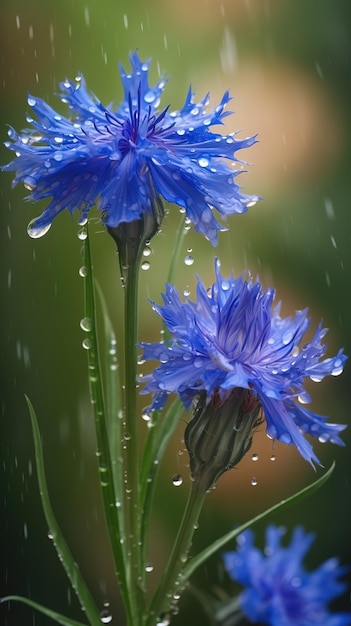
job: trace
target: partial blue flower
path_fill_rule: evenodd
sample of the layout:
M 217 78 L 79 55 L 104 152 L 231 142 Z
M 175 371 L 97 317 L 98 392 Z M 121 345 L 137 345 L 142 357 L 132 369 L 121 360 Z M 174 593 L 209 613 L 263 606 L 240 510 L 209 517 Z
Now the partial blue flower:
M 286 529 L 269 526 L 266 530 L 266 545 L 263 553 L 253 545 L 254 536 L 251 530 L 247 530 L 237 537 L 238 546 L 236 552 L 226 552 L 223 557 L 226 568 L 231 578 L 243 585 L 246 589 L 239 595 L 239 603 L 250 623 L 272 626 L 347 626 L 351 624 L 351 613 L 340 612 L 330 613 L 327 605 L 347 589 L 347 585 L 339 580 L 349 569 L 341 566 L 336 558 L 329 559 L 313 572 L 307 572 L 304 568 L 302 562 L 314 539 L 314 535 L 307 533 L 299 526 L 294 529 L 290 545 L 281 547 L 281 539 Z
M 258 279 L 239 277 L 223 278 L 220 272 L 220 264 L 217 260 L 215 265 L 216 281 L 208 291 L 198 278 L 195 303 L 186 298 L 182 303 L 175 287 L 167 284 L 162 306 L 153 304 L 154 310 L 160 315 L 172 338 L 165 342 L 140 344 L 144 351 L 143 359 L 156 359 L 161 363 L 153 372 L 141 379 L 147 383 L 142 393 L 154 393 L 150 410 L 161 408 L 165 402 L 169 393 L 178 393 L 187 409 L 203 390 L 207 395 L 208 404 L 215 393 L 223 403 L 236 389 L 247 389 L 259 399 L 265 416 L 267 433 L 270 438 L 296 446 L 302 456 L 310 462 L 318 461 L 310 443 L 305 439 L 305 433 L 320 440 L 344 445 L 338 434 L 347 426 L 327 423 L 327 417 L 318 415 L 308 410 L 304 405 L 312 400 L 304 388 L 305 379 L 321 382 L 327 375 L 337 376 L 342 372 L 346 358 L 341 348 L 335 357 L 323 358 L 327 346 L 321 342 L 327 331 L 319 325 L 310 343 L 302 343 L 310 322 L 306 310 L 296 312 L 294 317 L 284 318 L 280 316 L 280 304 L 272 308 L 275 292 L 271 287 L 265 291 Z
M 124 100 L 118 108 L 106 107 L 88 91 L 83 76 L 79 75 L 75 82 L 66 79 L 61 85 L 61 101 L 67 104 L 72 113 L 70 119 L 59 114 L 41 99 L 29 95 L 28 103 L 36 119 L 28 115 L 27 120 L 31 126 L 19 135 L 11 128 L 6 146 L 15 152 L 16 158 L 2 169 L 16 172 L 14 183 L 22 182 L 32 193 L 27 197 L 33 201 L 51 197 L 50 203 L 41 215 L 30 224 L 29 233 L 33 236 L 39 236 L 47 231 L 55 217 L 66 208 L 71 212 L 78 208 L 83 224 L 91 207 L 96 204 L 101 211 L 105 225 L 112 228 L 141 218 L 145 211 L 151 214 L 153 201 L 158 196 L 183 208 L 196 229 L 215 245 L 217 241 L 217 230 L 226 230 L 214 217 L 213 206 L 224 217 L 230 214 L 245 212 L 259 197 L 242 194 L 235 180 L 239 172 L 231 167 L 236 151 L 256 143 L 255 137 L 236 139 L 235 134 L 223 135 L 210 130 L 213 125 L 222 125 L 224 117 L 230 113 L 223 110 L 231 98 L 227 91 L 214 111 L 207 112 L 209 96 L 197 103 L 190 88 L 181 111 L 168 112 L 169 107 L 159 110 L 160 98 L 167 83 L 162 76 L 153 87 L 148 82 L 150 61 L 142 62 L 136 52 L 130 55 L 132 71 L 128 74 L 121 65 L 120 71 L 124 92 Z

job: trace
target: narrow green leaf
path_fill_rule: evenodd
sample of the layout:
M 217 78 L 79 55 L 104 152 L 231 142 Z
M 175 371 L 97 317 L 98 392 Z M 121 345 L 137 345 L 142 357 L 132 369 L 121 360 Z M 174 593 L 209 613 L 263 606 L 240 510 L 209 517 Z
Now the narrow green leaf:
M 10 595 L 0 599 L 0 603 L 8 602 L 13 601 L 19 602 L 25 604 L 43 614 L 50 618 L 54 621 L 62 626 L 86 626 L 86 624 L 69 618 L 55 611 L 49 609 L 45 607 L 38 603 L 24 597 L 14 595 Z
M 328 470 L 320 478 L 298 492 L 274 505 L 247 522 L 236 528 L 220 538 L 207 547 L 187 564 L 182 573 L 180 579 L 181 586 L 188 580 L 195 570 L 207 560 L 211 556 L 226 545 L 230 541 L 236 537 L 246 529 L 277 510 L 281 510 L 289 506 L 310 495 L 317 490 L 329 479 L 335 468 L 335 461 Z
M 35 449 L 35 456 L 39 487 L 44 514 L 51 534 L 56 551 L 63 565 L 74 590 L 75 590 L 81 605 L 84 609 L 90 624 L 96 626 L 101 624 L 98 610 L 92 596 L 64 538 L 55 517 L 51 504 L 48 491 L 46 479 L 40 432 L 34 408 L 28 397 L 25 396 L 31 419 Z

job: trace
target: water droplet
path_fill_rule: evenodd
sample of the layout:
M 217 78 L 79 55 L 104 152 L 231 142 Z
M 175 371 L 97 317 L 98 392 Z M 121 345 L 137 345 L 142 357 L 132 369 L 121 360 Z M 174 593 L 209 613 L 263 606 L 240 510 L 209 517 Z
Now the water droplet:
M 80 324 L 81 329 L 86 332 L 90 332 L 92 329 L 92 322 L 91 318 L 87 317 L 85 317 L 81 319 Z
M 316 376 L 310 376 L 310 380 L 317 383 L 321 382 L 323 379 L 323 378 Z
M 82 342 L 82 347 L 87 350 L 88 350 L 92 347 L 92 343 L 91 339 L 87 338 L 85 338 Z
M 87 230 L 85 228 L 81 228 L 83 229 L 79 230 L 77 235 L 79 239 L 83 241 L 87 239 Z
M 39 238 L 43 236 L 47 233 L 51 226 L 51 224 L 45 225 L 47 226 L 41 227 L 35 226 L 36 222 L 38 218 L 34 218 L 28 225 L 27 230 L 27 232 L 30 237 L 34 239 Z
M 191 292 L 190 291 L 189 287 L 188 286 L 184 289 L 183 293 L 185 297 L 189 297 Z
M 293 337 L 293 332 L 290 330 L 288 330 L 284 332 L 282 336 L 282 343 L 285 345 L 289 344 L 292 341 Z
M 148 563 L 145 567 L 145 572 L 149 573 L 153 571 L 154 567 L 151 563 Z
M 252 461 L 257 461 L 259 459 L 259 455 L 257 453 L 253 453 L 255 454 L 252 454 Z
M 152 251 L 150 247 L 146 246 L 143 251 L 143 256 L 147 257 L 151 255 L 152 253 Z
M 110 612 L 107 608 L 106 608 L 102 610 L 100 614 L 100 619 L 103 624 L 108 624 L 112 622 L 112 616 Z
M 184 258 L 184 261 L 185 265 L 189 266 L 193 265 L 194 261 L 194 258 L 192 256 L 188 255 Z
M 270 458 L 271 461 L 275 461 L 276 459 L 276 457 L 273 453 Z
M 36 101 L 33 97 L 29 96 L 27 100 L 28 104 L 28 105 L 32 107 L 36 105 Z
M 79 269 L 79 275 L 84 278 L 87 276 L 87 270 L 86 266 L 81 266 Z
M 251 480 L 251 484 L 252 486 L 256 486 L 258 481 L 257 480 L 254 476 Z
M 141 269 L 145 271 L 147 271 L 150 267 L 150 262 L 148 261 L 143 261 L 141 264 Z
M 124 440 L 129 441 L 131 440 L 131 434 L 129 432 L 125 432 L 123 436 L 124 438 Z
M 147 422 L 148 422 L 152 419 L 151 418 L 150 414 L 145 411 L 143 412 L 142 413 L 142 419 Z
M 198 163 L 200 167 L 207 167 L 209 164 L 209 160 L 207 158 L 203 158 L 203 157 L 198 159 Z
M 23 181 L 24 186 L 27 190 L 32 191 L 35 189 L 36 185 L 36 180 L 32 177 L 28 176 L 30 177 L 26 177 Z
M 180 474 L 175 474 L 172 478 L 172 484 L 177 487 L 182 485 L 183 481 L 183 479 Z
M 150 103 L 154 102 L 154 101 L 156 98 L 156 94 L 151 90 L 149 90 L 144 96 L 144 98 L 145 102 Z

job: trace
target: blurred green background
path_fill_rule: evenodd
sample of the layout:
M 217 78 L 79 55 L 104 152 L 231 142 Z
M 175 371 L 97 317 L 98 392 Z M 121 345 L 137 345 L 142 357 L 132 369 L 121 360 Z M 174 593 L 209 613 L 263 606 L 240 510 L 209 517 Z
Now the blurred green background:
M 170 78 L 162 104 L 180 108 L 190 83 L 199 99 L 210 89 L 214 107 L 226 89 L 230 87 L 236 114 L 228 118 L 227 131 L 242 129 L 243 135 L 258 133 L 261 142 L 240 157 L 253 163 L 240 178 L 245 191 L 265 198 L 246 214 L 228 219 L 229 232 L 220 234 L 218 251 L 191 229 L 185 239 L 176 283 L 180 290 L 188 288 L 194 293 L 194 273 L 210 284 L 213 280 L 213 258 L 220 255 L 224 274 L 248 268 L 267 285 L 275 285 L 286 316 L 308 305 L 315 327 L 322 318 L 331 355 L 342 345 L 351 354 L 350 307 L 351 249 L 350 208 L 350 43 L 351 3 L 347 0 L 121 0 L 14 0 L 2 4 L 0 17 L 2 138 L 5 142 L 7 122 L 18 130 L 26 126 L 27 91 L 65 112 L 55 95 L 60 81 L 82 71 L 90 88 L 104 103 L 119 102 L 122 95 L 117 66 L 119 60 L 128 68 L 128 53 L 138 48 L 141 58 L 153 58 L 151 81 L 162 71 Z M 83 285 L 78 273 L 82 258 L 76 218 L 61 213 L 44 239 L 32 240 L 26 234 L 26 224 L 44 208 L 24 203 L 24 188 L 11 189 L 11 175 L 1 174 L 2 401 L 1 406 L 1 594 L 18 593 L 82 620 L 81 612 L 50 543 L 38 493 L 32 438 L 24 393 L 30 396 L 40 420 L 51 498 L 60 523 L 100 606 L 110 601 L 116 625 L 124 624 L 116 591 L 96 479 L 94 428 L 89 404 L 85 354 L 82 348 Z M 251 452 L 260 454 L 254 463 L 250 452 L 238 467 L 224 476 L 206 502 L 193 550 L 316 479 L 312 468 L 292 449 L 276 443 L 272 462 L 272 444 L 262 430 L 255 438 Z M 315 450 L 326 468 L 336 458 L 335 474 L 321 491 L 270 520 L 291 528 L 298 523 L 319 535 L 307 562 L 312 568 L 333 554 L 350 564 L 350 449 L 315 443 Z M 165 460 L 154 518 L 150 557 L 155 569 L 149 574 L 151 589 L 162 572 L 189 485 L 182 422 Z M 152 241 L 151 267 L 141 275 L 140 295 L 142 302 L 140 338 L 158 341 L 160 326 L 146 298 L 159 300 L 166 278 L 170 249 L 180 217 L 178 209 L 172 206 L 160 234 Z M 117 331 L 121 328 L 122 296 L 113 241 L 105 233 L 96 213 L 93 220 L 92 244 L 96 274 L 104 290 Z M 329 415 L 332 422 L 349 423 L 350 378 L 348 365 L 342 377 L 311 385 L 314 411 Z M 45 626 L 50 620 L 14 603 L 1 609 L 0 621 L 7 626 Z M 231 591 L 218 556 L 193 581 L 209 592 L 221 586 Z M 173 624 L 207 623 L 201 607 L 190 592 L 180 601 L 181 612 Z M 172 487 L 171 476 L 180 473 L 184 478 L 182 487 Z M 12 155 L 2 148 L 1 163 L 6 163 Z M 195 261 L 190 267 L 182 262 L 189 253 Z M 343 439 L 350 446 L 351 432 L 348 428 Z M 259 539 L 266 524 L 256 527 Z M 140 410 L 148 402 L 142 396 Z M 339 605 L 347 606 L 346 595 Z

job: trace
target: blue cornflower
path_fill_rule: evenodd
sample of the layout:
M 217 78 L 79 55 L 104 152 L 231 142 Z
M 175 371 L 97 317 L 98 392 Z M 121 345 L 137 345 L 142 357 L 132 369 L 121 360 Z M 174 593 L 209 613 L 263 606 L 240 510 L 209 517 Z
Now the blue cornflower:
M 314 539 L 314 535 L 307 533 L 299 526 L 294 529 L 290 546 L 281 547 L 281 538 L 285 533 L 285 529 L 271 525 L 266 530 L 266 545 L 263 553 L 253 545 L 254 536 L 251 530 L 247 530 L 237 537 L 238 547 L 236 552 L 228 552 L 223 555 L 225 566 L 232 579 L 244 585 L 246 589 L 239 595 L 239 603 L 250 623 L 257 623 L 272 626 L 347 626 L 351 624 L 351 613 L 329 613 L 327 604 L 345 591 L 348 586 L 339 580 L 349 568 L 341 566 L 336 558 L 329 559 L 313 572 L 307 572 L 302 565 L 303 559 Z
M 224 216 L 243 212 L 259 198 L 242 194 L 234 180 L 238 173 L 224 159 L 232 161 L 237 150 L 248 147 L 256 142 L 255 136 L 239 140 L 233 134 L 227 135 L 211 132 L 210 127 L 223 124 L 223 118 L 230 113 L 223 110 L 231 98 L 227 91 L 214 111 L 206 112 L 209 96 L 196 103 L 191 88 L 181 111 L 168 112 L 169 107 L 159 109 L 160 98 L 166 84 L 162 76 L 154 86 L 149 86 L 148 78 L 150 61 L 142 62 L 136 52 L 130 56 L 132 70 L 129 75 L 120 65 L 120 71 L 124 92 L 124 100 L 118 108 L 106 107 L 93 95 L 88 92 L 83 76 L 79 75 L 75 82 L 66 79 L 61 85 L 61 100 L 70 107 L 72 120 L 60 115 L 41 99 L 29 95 L 28 102 L 37 119 L 26 117 L 32 128 L 25 130 L 19 135 L 11 128 L 6 146 L 15 152 L 16 158 L 2 169 L 16 171 L 14 185 L 21 180 L 31 192 L 28 198 L 35 201 L 52 196 L 51 201 L 42 214 L 30 224 L 29 233 L 33 236 L 39 236 L 47 231 L 56 215 L 67 208 L 71 213 L 79 208 L 83 224 L 91 207 L 97 204 L 102 214 L 105 225 L 112 228 L 141 218 L 145 212 L 151 214 L 154 202 L 160 197 L 183 208 L 196 229 L 215 245 L 217 241 L 217 230 L 225 230 L 213 215 L 213 206 Z
M 319 325 L 311 341 L 298 347 L 310 324 L 306 310 L 296 312 L 294 317 L 280 317 L 280 304 L 272 308 L 275 291 L 270 288 L 265 291 L 258 279 L 230 276 L 226 279 L 221 276 L 219 260 L 215 262 L 216 282 L 208 291 L 198 278 L 196 303 L 187 298 L 182 302 L 175 287 L 168 284 L 163 295 L 164 306 L 153 305 L 154 309 L 162 318 L 172 337 L 164 343 L 142 343 L 145 359 L 157 359 L 161 364 L 143 379 L 147 384 L 142 393 L 154 392 L 151 410 L 162 407 L 169 393 L 178 393 L 187 409 L 202 392 L 206 392 L 206 402 L 217 406 L 245 389 L 252 411 L 254 398 L 260 404 L 266 421 L 268 436 L 288 444 L 294 444 L 304 458 L 311 462 L 318 460 L 304 435 L 308 434 L 319 439 L 343 445 L 338 433 L 347 426 L 327 423 L 327 417 L 310 412 L 303 404 L 311 400 L 304 388 L 305 378 L 320 382 L 327 375 L 340 375 L 346 358 L 341 348 L 335 357 L 322 359 L 327 347 L 321 342 L 327 330 Z

